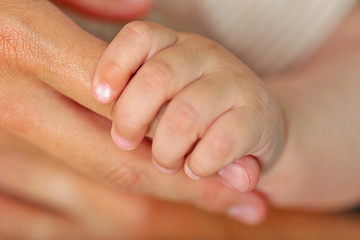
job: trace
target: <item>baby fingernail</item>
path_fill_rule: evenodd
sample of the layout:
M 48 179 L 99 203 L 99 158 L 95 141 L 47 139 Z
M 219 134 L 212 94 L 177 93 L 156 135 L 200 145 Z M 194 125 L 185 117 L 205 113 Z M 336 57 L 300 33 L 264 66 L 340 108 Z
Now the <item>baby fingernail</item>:
M 219 175 L 229 184 L 239 191 L 244 192 L 248 190 L 250 185 L 250 182 L 248 174 L 246 170 L 242 165 L 236 162 L 234 162 L 230 164 L 230 165 L 219 171 Z
M 116 145 L 120 148 L 124 150 L 132 150 L 136 148 L 136 147 L 133 143 L 119 135 L 115 134 L 113 134 L 113 139 Z
M 186 165 L 185 163 L 184 170 L 187 176 L 194 180 L 200 180 L 201 178 L 193 173 L 189 167 L 187 163 Z
M 95 87 L 94 93 L 97 100 L 102 103 L 107 103 L 109 102 L 111 98 L 112 92 L 110 85 L 106 83 L 98 83 Z
M 257 223 L 261 220 L 261 216 L 259 214 L 257 210 L 254 206 L 248 205 L 240 205 L 238 206 L 234 206 L 228 209 L 228 210 L 227 214 L 231 217 L 237 220 L 245 223 L 251 225 L 253 225 Z
M 163 173 L 169 175 L 174 174 L 179 170 L 177 169 L 169 169 L 165 168 L 160 165 L 153 159 L 152 160 L 154 164 L 157 168 L 159 170 Z

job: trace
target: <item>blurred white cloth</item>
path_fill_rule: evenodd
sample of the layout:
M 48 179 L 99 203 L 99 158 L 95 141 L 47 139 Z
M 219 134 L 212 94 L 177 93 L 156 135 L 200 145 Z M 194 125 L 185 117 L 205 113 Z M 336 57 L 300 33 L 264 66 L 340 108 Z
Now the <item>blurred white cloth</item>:
M 198 33 L 217 41 L 236 55 L 257 73 L 262 75 L 279 72 L 302 62 L 314 53 L 329 37 L 356 4 L 357 0 L 220 0 L 156 0 L 154 11 L 144 19 L 160 23 L 176 30 Z M 107 40 L 113 38 L 122 26 L 91 23 L 78 19 L 85 28 Z

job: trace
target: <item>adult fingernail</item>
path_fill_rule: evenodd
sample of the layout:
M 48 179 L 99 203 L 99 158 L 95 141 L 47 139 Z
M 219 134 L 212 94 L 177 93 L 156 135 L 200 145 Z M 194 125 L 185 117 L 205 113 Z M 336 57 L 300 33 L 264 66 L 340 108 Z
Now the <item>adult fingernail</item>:
M 184 170 L 187 176 L 194 180 L 199 180 L 202 178 L 198 176 L 193 173 L 189 167 L 187 163 L 185 163 Z
M 109 102 L 111 99 L 112 91 L 110 85 L 106 83 L 98 83 L 95 87 L 94 94 L 97 100 L 102 103 L 109 103 Z
M 159 170 L 163 173 L 169 175 L 174 174 L 179 171 L 177 170 L 179 169 L 168 169 L 163 167 L 156 162 L 155 159 L 152 159 L 152 160 L 154 164 L 157 168 Z
M 220 170 L 218 174 L 229 184 L 239 191 L 244 192 L 248 190 L 250 185 L 250 181 L 249 178 L 248 173 L 244 167 L 239 163 L 235 162 L 234 162 L 221 170 Z
M 228 210 L 227 214 L 231 217 L 237 220 L 250 225 L 254 225 L 260 222 L 261 218 L 260 214 L 259 213 L 255 207 L 250 205 L 240 205 L 238 206 L 234 206 L 228 209 Z
M 116 145 L 120 148 L 124 150 L 129 150 L 127 151 L 135 149 L 136 147 L 132 142 L 117 134 L 113 134 L 113 139 Z

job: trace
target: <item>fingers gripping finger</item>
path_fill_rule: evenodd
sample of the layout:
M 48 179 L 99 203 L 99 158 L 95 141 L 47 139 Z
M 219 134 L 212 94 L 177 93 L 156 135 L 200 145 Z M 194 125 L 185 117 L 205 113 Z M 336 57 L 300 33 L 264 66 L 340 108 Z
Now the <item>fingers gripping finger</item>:
M 159 165 L 170 170 L 178 169 L 182 166 L 185 155 L 190 151 L 192 147 L 216 118 L 224 112 L 231 108 L 231 103 L 226 96 L 228 94 L 227 87 L 219 81 L 211 74 L 205 74 L 198 79 L 180 91 L 176 96 L 169 104 L 164 114 L 159 121 L 153 140 L 152 148 L 154 157 Z
M 153 23 L 135 21 L 126 25 L 105 51 L 98 65 L 93 82 L 93 93 L 98 102 L 105 103 L 109 103 L 115 100 L 119 95 L 131 77 L 144 62 L 158 52 L 170 46 L 176 42 L 177 38 L 177 34 L 169 29 Z
M 251 192 L 241 193 L 230 188 L 226 187 L 214 178 L 209 178 L 205 180 L 196 182 L 200 185 L 202 185 L 201 188 L 196 190 L 196 192 L 192 192 L 193 200 L 199 207 L 211 212 L 225 213 L 234 218 L 242 222 L 249 224 L 256 224 L 264 220 L 266 216 L 267 212 L 267 205 L 266 201 L 259 193 L 255 192 Z M 188 189 L 191 191 L 196 189 Z
M 252 109 L 247 107 L 242 107 L 233 109 L 223 114 L 217 121 L 213 123 L 197 146 L 187 160 L 186 167 L 187 173 L 194 178 L 194 176 L 205 177 L 212 175 L 219 171 L 237 159 L 250 154 L 255 150 L 262 136 L 263 128 L 260 121 Z M 235 187 L 242 191 L 248 191 L 253 184 L 250 180 L 255 180 L 257 181 L 260 169 L 257 162 L 246 158 L 241 160 L 237 165 L 233 165 L 232 172 L 228 169 L 227 173 L 232 174 L 237 171 L 239 177 L 238 183 Z M 250 164 L 247 162 L 251 160 Z M 246 164 L 241 163 L 246 162 Z
M 247 156 L 239 158 L 226 167 L 219 171 L 219 176 L 228 184 L 229 184 L 239 191 L 242 192 L 253 190 L 256 186 L 259 180 L 260 176 L 260 166 L 257 160 L 252 156 Z
M 124 146 L 120 145 L 125 141 L 119 141 L 120 137 L 130 143 L 125 145 L 135 147 L 141 142 L 150 124 L 158 113 L 162 105 L 176 95 L 190 83 L 197 80 L 203 73 L 200 61 L 193 61 L 197 56 L 196 52 L 193 47 L 188 44 L 182 44 L 180 39 L 175 45 L 158 53 L 150 59 L 138 70 L 136 74 L 128 84 L 122 93 L 116 104 L 113 115 L 114 140 L 124 150 Z
M 11 81 L 15 79 L 25 85 L 20 90 L 18 85 L 14 86 L 12 93 L 21 93 L 21 95 L 11 94 L 2 100 L 9 101 L 7 112 L 6 116 L 11 116 L 12 120 L 7 122 L 9 128 L 18 135 L 45 149 L 88 176 L 107 184 L 113 186 L 149 193 L 166 198 L 195 202 L 195 193 L 201 193 L 203 188 L 212 184 L 206 181 L 206 185 L 197 185 L 193 183 L 185 183 L 185 178 L 178 174 L 172 178 L 157 173 L 150 165 L 150 153 L 145 145 L 137 151 L 129 153 L 120 151 L 113 145 L 107 133 L 109 129 L 107 124 L 100 124 L 101 121 L 86 110 L 74 104 L 58 94 L 40 84 L 31 85 L 31 77 L 35 77 L 89 109 L 110 118 L 112 109 L 110 104 L 104 106 L 96 103 L 91 95 L 90 79 L 94 72 L 97 62 L 107 44 L 96 39 L 80 29 L 46 1 L 31 1 L 32 13 L 43 18 L 33 18 L 33 21 L 29 22 L 26 29 L 39 38 L 37 55 L 28 61 L 32 61 L 31 75 L 21 76 L 15 75 L 10 77 Z M 233 192 L 223 192 L 222 196 L 227 199 L 237 200 L 237 195 Z M 48 24 L 42 28 L 36 27 L 42 25 L 45 16 Z

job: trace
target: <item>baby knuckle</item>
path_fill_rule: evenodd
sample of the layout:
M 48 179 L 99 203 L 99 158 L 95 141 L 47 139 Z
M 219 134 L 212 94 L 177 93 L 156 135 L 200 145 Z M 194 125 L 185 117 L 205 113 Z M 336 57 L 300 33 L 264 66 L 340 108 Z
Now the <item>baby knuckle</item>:
M 167 123 L 167 129 L 170 134 L 175 135 L 186 134 L 192 132 L 194 130 L 197 119 L 197 113 L 196 109 L 192 106 L 192 104 L 186 101 L 179 101 L 176 105 L 174 113 L 171 117 Z
M 208 154 L 213 157 L 211 158 L 218 159 L 225 159 L 229 158 L 229 157 L 233 151 L 234 147 L 234 142 L 230 136 L 224 132 L 217 132 L 219 133 L 212 134 L 210 138 L 207 141 L 207 148 Z
M 214 41 L 209 39 L 205 39 L 203 42 L 204 46 L 207 51 L 217 51 L 221 49 L 222 49 L 221 45 L 218 43 Z
M 145 22 L 141 21 L 134 21 L 125 25 L 122 30 L 121 30 L 123 34 L 127 36 L 133 41 L 143 44 L 147 42 L 151 39 L 151 30 L 149 24 Z
M 221 49 L 221 45 L 215 41 L 200 35 L 194 34 L 190 34 L 190 39 L 188 40 L 195 43 L 193 44 L 197 44 L 199 49 L 200 49 L 207 52 L 207 55 L 212 52 L 212 51 Z
M 171 65 L 165 61 L 163 60 L 158 59 L 149 62 L 147 67 L 144 69 L 146 77 L 144 79 L 144 83 L 147 88 L 148 89 L 153 90 L 165 88 L 168 86 L 169 82 L 173 75 L 174 71 Z

